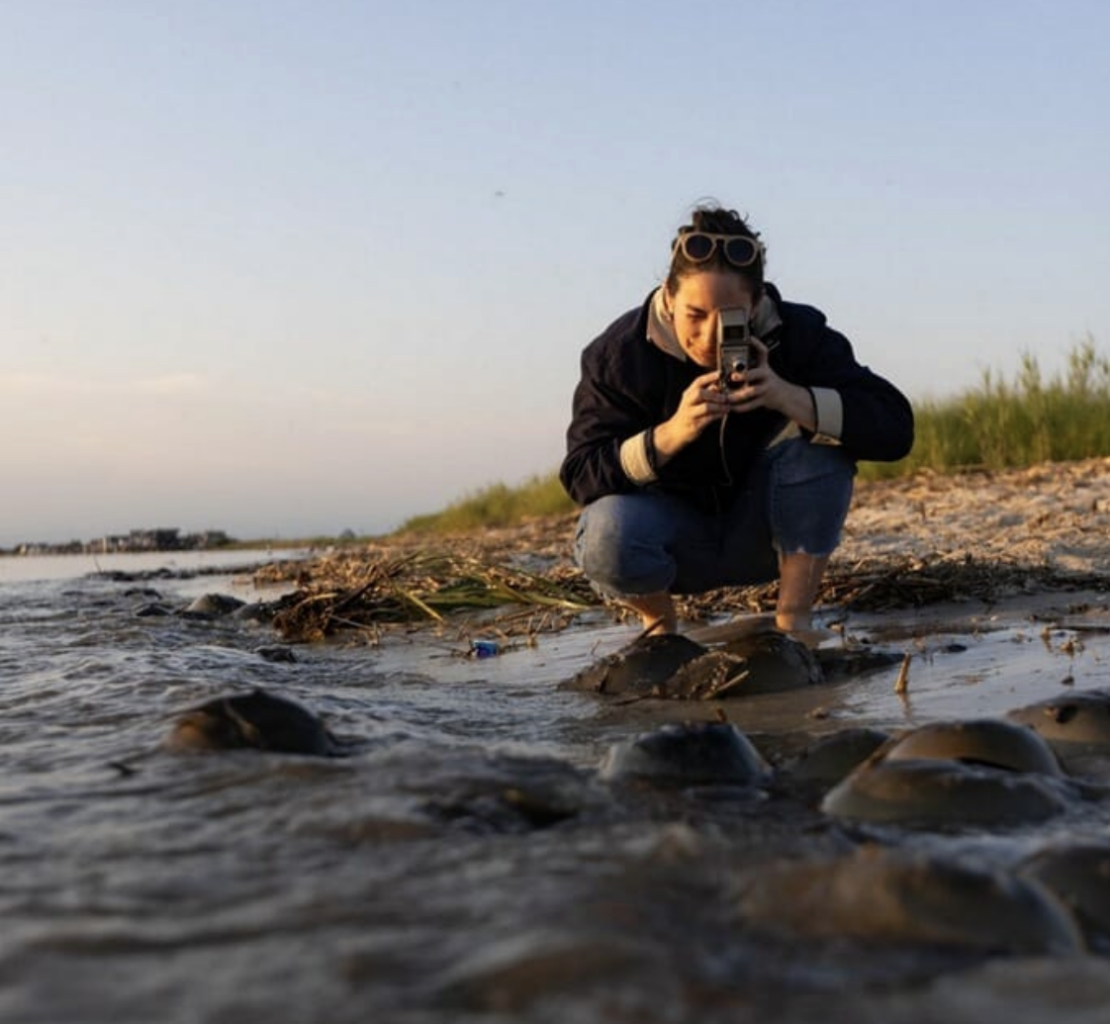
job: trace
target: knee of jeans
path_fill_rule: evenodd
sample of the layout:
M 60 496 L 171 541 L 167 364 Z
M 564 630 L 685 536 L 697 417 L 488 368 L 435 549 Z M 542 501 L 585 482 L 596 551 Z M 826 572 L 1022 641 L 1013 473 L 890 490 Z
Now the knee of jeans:
M 837 546 L 851 500 L 856 462 L 837 446 L 814 445 L 802 440 L 795 449 L 775 463 L 770 508 L 775 547 L 781 553 L 806 553 L 821 556 L 831 554 Z
M 674 563 L 661 544 L 657 544 L 637 530 L 635 518 L 617 497 L 600 499 L 586 508 L 580 517 L 575 544 L 576 561 L 588 579 L 602 592 L 611 595 L 650 593 L 668 589 L 674 577 Z
M 782 443 L 771 451 L 774 481 L 777 486 L 792 486 L 831 476 L 850 482 L 856 473 L 856 461 L 839 445 L 815 444 L 804 438 L 796 438 Z

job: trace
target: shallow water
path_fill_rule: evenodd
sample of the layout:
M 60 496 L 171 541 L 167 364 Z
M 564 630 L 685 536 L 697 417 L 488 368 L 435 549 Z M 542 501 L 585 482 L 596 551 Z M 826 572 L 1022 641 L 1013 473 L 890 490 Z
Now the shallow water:
M 756 1008 L 766 1020 L 806 1019 L 818 999 L 828 1020 L 874 1012 L 905 1020 L 911 1000 L 931 999 L 954 1021 L 963 1005 L 1005 1005 L 998 963 L 1028 978 L 1024 960 L 979 961 L 930 950 L 874 951 L 764 939 L 739 925 L 728 896 L 731 874 L 742 864 L 846 849 L 860 838 L 806 806 L 752 790 L 666 792 L 613 789 L 595 771 L 609 745 L 663 721 L 715 717 L 715 704 L 609 703 L 555 685 L 630 636 L 598 616 L 577 629 L 478 660 L 450 632 L 393 637 L 383 644 L 298 646 L 294 663 L 272 663 L 256 652 L 277 640 L 267 626 L 136 614 L 157 598 L 176 608 L 206 591 L 255 596 L 248 579 L 233 574 L 135 582 L 31 566 L 0 558 L 0 742 L 5 766 L 0 786 L 0 1019 L 7 1021 L 275 1021 L 642 1020 L 729 1019 Z M 728 717 L 770 751 L 790 738 L 868 722 L 890 729 L 939 718 L 995 714 L 1061 690 L 1105 683 L 1106 636 L 1086 628 L 1056 629 L 965 607 L 946 624 L 935 612 L 841 621 L 842 636 L 912 653 L 909 693 L 894 695 L 892 669 L 846 683 L 727 702 Z M 354 756 L 332 761 L 258 753 L 170 755 L 158 746 L 175 714 L 206 699 L 259 686 L 320 712 L 334 732 L 360 743 Z M 1110 814 L 1093 804 L 1062 820 L 1001 835 L 917 836 L 913 841 L 1007 861 L 1062 833 L 1106 836 Z M 1084 971 L 1084 959 L 1048 961 L 1043 986 L 1006 1011 L 1015 1021 L 1062 977 Z M 1082 974 L 1092 1004 L 1110 994 Z

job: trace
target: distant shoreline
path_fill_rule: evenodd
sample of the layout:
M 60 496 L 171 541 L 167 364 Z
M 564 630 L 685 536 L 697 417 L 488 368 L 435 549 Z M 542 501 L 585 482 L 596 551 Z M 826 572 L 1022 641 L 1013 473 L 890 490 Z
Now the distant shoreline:
M 0 557 L 38 557 L 99 556 L 121 554 L 161 554 L 235 552 L 247 550 L 254 551 L 282 551 L 297 549 L 312 551 L 324 548 L 333 548 L 366 542 L 368 538 L 360 538 L 356 541 L 335 537 L 316 537 L 307 538 L 275 539 L 238 539 L 230 538 L 225 542 L 217 544 L 138 547 L 133 548 L 115 547 L 104 548 L 99 541 L 82 541 L 78 540 L 55 544 L 43 542 L 22 542 L 11 548 L 0 548 Z

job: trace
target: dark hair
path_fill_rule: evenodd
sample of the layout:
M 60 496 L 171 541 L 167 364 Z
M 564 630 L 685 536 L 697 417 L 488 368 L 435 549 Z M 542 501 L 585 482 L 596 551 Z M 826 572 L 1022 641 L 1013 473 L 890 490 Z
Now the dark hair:
M 672 243 L 672 258 L 665 284 L 667 291 L 674 295 L 682 278 L 709 269 L 720 270 L 736 274 L 744 279 L 750 286 L 754 295 L 758 297 L 763 292 L 765 252 L 752 264 L 746 267 L 736 267 L 726 259 L 721 248 L 717 248 L 708 260 L 698 263 L 690 262 L 677 246 L 680 237 L 691 232 L 703 232 L 721 235 L 735 235 L 759 241 L 760 235 L 735 211 L 724 208 L 715 203 L 698 205 L 693 211 L 690 223 L 681 227 Z

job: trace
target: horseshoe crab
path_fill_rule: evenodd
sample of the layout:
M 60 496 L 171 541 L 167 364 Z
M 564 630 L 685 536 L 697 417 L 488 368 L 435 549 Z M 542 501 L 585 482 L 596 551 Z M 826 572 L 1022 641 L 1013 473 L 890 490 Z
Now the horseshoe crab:
M 1055 779 L 1034 773 L 1027 774 L 947 760 L 919 759 L 870 759 L 851 772 L 827 793 L 821 803 L 821 810 L 834 817 L 859 821 L 932 827 L 1018 824 L 1045 820 L 1067 809 L 1067 798 Z
M 650 693 L 652 689 L 665 683 L 682 666 L 706 653 L 709 649 L 678 633 L 643 636 L 623 650 L 606 656 L 561 685 L 565 688 L 585 690 L 602 694 Z
M 612 695 L 630 695 L 668 699 L 707 700 L 794 689 L 824 681 L 816 656 L 805 645 L 778 630 L 768 629 L 742 637 L 720 648 L 709 649 L 683 636 L 672 634 L 642 639 L 627 650 L 610 655 L 584 670 L 563 685 L 570 688 Z
M 256 688 L 248 694 L 217 698 L 182 713 L 176 720 L 166 743 L 171 750 L 226 750 L 251 748 L 268 751 L 326 756 L 339 756 L 340 743 L 315 715 L 300 705 Z
M 835 784 L 869 757 L 889 739 L 888 734 L 877 729 L 865 727 L 843 729 L 815 741 L 800 754 L 789 766 L 789 776 L 805 782 Z
M 232 596 L 216 593 L 210 593 L 197 597 L 179 613 L 184 617 L 200 619 L 214 619 L 230 615 L 243 607 L 245 602 Z
M 1001 872 L 971 868 L 943 860 L 867 846 L 837 860 L 777 862 L 746 872 L 738 886 L 737 900 L 741 914 L 751 924 L 772 930 L 813 937 L 849 938 L 878 942 L 922 943 L 987 952 L 1003 951 L 1022 954 L 1075 953 L 1084 950 L 1083 938 L 1070 912 L 1039 885 Z
M 892 651 L 857 645 L 845 646 L 836 647 L 818 647 L 813 652 L 820 666 L 825 682 L 840 682 L 853 679 L 900 664 L 904 659 L 904 653 L 900 651 Z
M 600 769 L 600 778 L 607 780 L 648 779 L 655 782 L 680 785 L 747 785 L 767 780 L 771 768 L 743 731 L 728 723 L 712 723 L 667 724 L 654 731 L 614 745 L 610 748 Z
M 1110 758 L 1110 689 L 1094 689 L 1064 694 L 1007 712 L 1006 719 L 1030 727 L 1046 740 L 1066 767 L 1073 771 L 1083 767 L 1085 756 L 1092 755 Z
M 1038 772 L 1048 775 L 1062 775 L 1062 771 L 1050 746 L 1030 728 L 999 719 L 981 718 L 968 720 L 929 723 L 895 737 L 876 756 L 888 761 L 912 759 L 945 759 L 1020 772 Z
M 1018 868 L 1018 874 L 1032 879 L 1048 888 L 1069 908 L 1091 939 L 1097 938 L 1093 933 L 1102 933 L 1102 947 L 1110 946 L 1110 842 L 1091 840 L 1046 847 L 1022 862 Z

